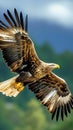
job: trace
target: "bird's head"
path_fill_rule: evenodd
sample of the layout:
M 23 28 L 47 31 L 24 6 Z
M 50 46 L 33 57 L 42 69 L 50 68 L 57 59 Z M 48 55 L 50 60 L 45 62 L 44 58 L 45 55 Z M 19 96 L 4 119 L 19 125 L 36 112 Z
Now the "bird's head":
M 60 67 L 60 65 L 53 63 L 48 63 L 48 65 L 50 69 L 51 70 L 55 69 L 59 69 Z

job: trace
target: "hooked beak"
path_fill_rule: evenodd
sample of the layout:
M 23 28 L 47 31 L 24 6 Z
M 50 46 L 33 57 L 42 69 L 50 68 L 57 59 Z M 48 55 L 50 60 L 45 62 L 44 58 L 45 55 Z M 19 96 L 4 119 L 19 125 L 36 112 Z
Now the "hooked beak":
M 61 68 L 60 67 L 60 65 L 56 64 L 55 67 L 57 69 Z

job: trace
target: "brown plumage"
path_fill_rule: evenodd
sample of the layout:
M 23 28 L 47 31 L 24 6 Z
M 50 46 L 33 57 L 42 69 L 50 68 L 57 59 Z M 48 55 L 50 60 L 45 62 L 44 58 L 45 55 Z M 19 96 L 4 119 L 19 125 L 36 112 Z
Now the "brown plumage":
M 35 93 L 36 97 L 41 101 L 41 103 L 47 107 L 50 113 L 52 113 L 52 120 L 56 114 L 56 120 L 60 119 L 59 118 L 59 116 L 60 114 L 63 121 L 65 114 L 66 116 L 72 111 L 69 109 L 73 109 L 73 98 L 70 91 L 69 91 L 67 83 L 61 78 L 52 73 L 52 70 L 56 68 L 60 68 L 58 64 L 50 63 L 46 63 L 40 60 L 37 55 L 35 50 L 34 45 L 32 41 L 28 35 L 28 16 L 27 14 L 24 21 L 22 12 L 20 12 L 20 17 L 16 9 L 14 9 L 14 17 L 9 10 L 7 10 L 7 14 L 5 13 L 4 12 L 4 17 L 7 22 L 7 24 L 0 20 L 0 48 L 2 52 L 4 60 L 13 72 L 17 72 L 18 74 L 18 75 L 10 79 L 0 83 L 0 92 L 1 92 L 7 96 L 12 96 L 16 97 L 24 88 L 24 86 L 28 85 L 28 88 Z

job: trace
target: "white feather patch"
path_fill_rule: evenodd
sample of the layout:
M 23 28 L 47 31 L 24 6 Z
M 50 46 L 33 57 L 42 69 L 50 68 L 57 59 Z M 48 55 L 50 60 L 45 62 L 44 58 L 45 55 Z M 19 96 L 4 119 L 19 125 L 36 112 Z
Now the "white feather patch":
M 44 104 L 51 98 L 56 95 L 57 91 L 55 90 L 52 91 L 46 95 L 44 99 L 43 100 Z
M 68 95 L 63 97 L 61 96 L 59 97 L 57 102 L 60 102 L 60 104 L 65 104 L 69 101 L 71 97 L 71 93 L 69 94 Z

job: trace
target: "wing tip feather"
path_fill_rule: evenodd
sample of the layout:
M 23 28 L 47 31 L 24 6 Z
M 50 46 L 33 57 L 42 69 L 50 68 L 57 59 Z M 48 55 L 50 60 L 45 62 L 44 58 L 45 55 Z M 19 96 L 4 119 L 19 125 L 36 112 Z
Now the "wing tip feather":
M 67 117 L 69 113 L 70 115 L 72 108 L 73 110 L 73 97 L 71 96 L 69 101 L 65 104 L 61 104 L 59 107 L 61 108 L 59 108 L 60 110 L 58 112 L 58 107 L 56 108 L 55 109 L 52 114 L 52 120 L 53 120 L 55 116 L 56 118 L 56 122 L 57 120 L 58 122 L 60 115 L 63 122 L 65 115 Z
M 25 32 L 28 32 L 28 15 L 26 14 L 25 21 L 23 20 L 23 14 L 21 10 L 20 13 L 18 14 L 18 12 L 16 8 L 14 8 L 14 15 L 13 16 L 9 9 L 7 9 L 7 14 L 6 13 L 3 13 L 4 17 L 7 22 L 8 23 L 7 25 L 3 21 L 0 20 L 0 24 L 3 25 L 4 27 L 9 28 L 12 27 L 13 29 L 14 27 L 19 27 L 24 30 Z M 21 15 L 19 16 L 19 14 Z M 14 16 L 16 16 L 14 17 Z M 8 24 L 10 24 L 8 25 Z M 10 27 L 9 26 L 10 25 Z

